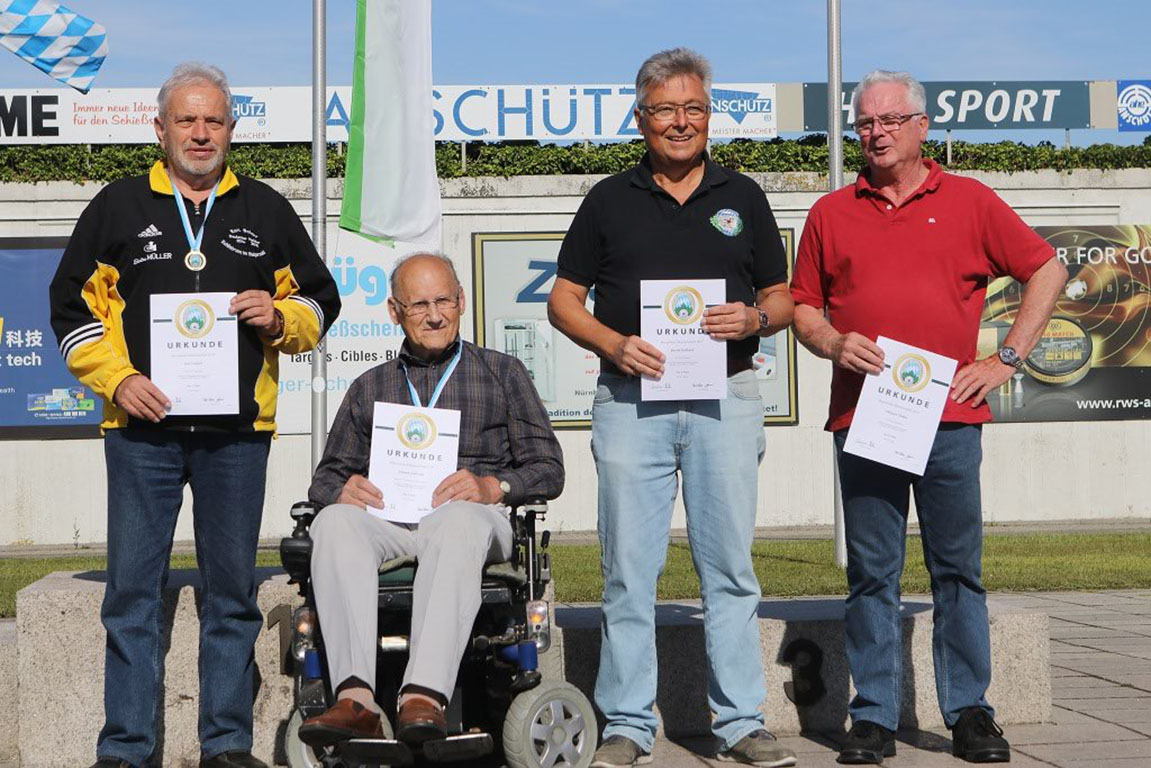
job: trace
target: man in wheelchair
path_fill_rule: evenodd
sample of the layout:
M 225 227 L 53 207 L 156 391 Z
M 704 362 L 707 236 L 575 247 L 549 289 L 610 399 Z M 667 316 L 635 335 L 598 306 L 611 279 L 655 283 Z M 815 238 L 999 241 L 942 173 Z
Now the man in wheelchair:
M 462 658 L 474 646 L 472 630 L 485 593 L 480 592 L 485 564 L 517 559 L 516 536 L 535 556 L 534 517 L 509 519 L 507 508 L 560 494 L 564 480 L 561 449 L 525 366 L 516 358 L 462 341 L 457 334 L 466 299 L 450 259 L 440 254 L 419 252 L 398 261 L 392 273 L 388 312 L 406 334 L 399 356 L 364 373 L 354 381 L 340 407 L 307 496 L 318 513 L 311 524 L 311 593 L 317 610 L 334 705 L 300 725 L 298 739 L 316 749 L 353 740 L 384 739 L 387 723 L 376 697 L 390 707 L 385 691 L 377 691 L 377 652 L 381 645 L 381 563 L 411 555 L 419 562 L 411 588 L 411 620 L 406 646 L 409 657 L 399 688 L 395 739 L 416 748 L 444 739 L 450 728 L 444 712 L 455 691 Z M 375 401 L 460 411 L 459 468 L 435 489 L 431 512 L 416 524 L 399 524 L 371 514 L 368 509 L 386 509 L 389 488 L 376 488 L 367 478 Z M 540 583 L 538 574 L 528 577 L 528 585 Z M 594 743 L 594 722 L 586 724 Z

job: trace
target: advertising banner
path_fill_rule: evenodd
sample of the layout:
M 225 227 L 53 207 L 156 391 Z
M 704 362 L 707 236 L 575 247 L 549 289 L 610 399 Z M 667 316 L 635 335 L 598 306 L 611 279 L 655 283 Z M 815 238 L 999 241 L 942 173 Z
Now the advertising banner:
M 581 348 L 548 323 L 546 303 L 558 269 L 558 254 L 565 232 L 538 232 L 534 233 L 474 233 L 473 238 L 473 309 L 476 344 L 514 355 L 524 363 L 556 428 L 590 428 L 591 409 L 600 367 L 597 355 Z M 764 419 L 766 424 L 794 424 L 798 421 L 794 338 L 788 329 L 762 341 L 753 361 L 764 403 Z M 781 230 L 789 265 L 793 258 L 794 230 Z M 589 298 L 589 312 L 593 305 L 594 295 Z
M 988 400 L 996 420 L 1011 422 L 1083 421 L 1151 418 L 1151 225 L 1036 227 L 1036 231 L 1056 249 L 1056 255 L 1069 270 L 1069 277 L 1045 331 L 1019 371 L 996 392 L 989 393 Z M 979 336 L 978 358 L 993 354 L 1001 345 L 1020 306 L 1022 290 L 1016 281 L 1004 277 L 989 285 Z
M 438 141 L 562 140 L 627 140 L 640 138 L 633 117 L 635 102 L 633 86 L 616 84 L 560 85 L 434 86 L 430 124 Z M 71 89 L 0 89 L 0 144 L 60 144 L 155 143 L 153 126 L 157 89 L 100 88 L 83 95 Z M 237 121 L 234 142 L 307 142 L 311 140 L 311 88 L 233 86 L 233 114 Z M 710 136 L 717 138 L 769 138 L 777 136 L 775 83 L 736 83 L 713 85 Z M 351 99 L 351 86 L 327 89 L 327 141 L 347 142 Z
M 391 321 L 386 302 L 389 295 L 389 280 L 393 265 L 398 258 L 419 248 L 413 245 L 398 243 L 391 247 L 333 227 L 328 231 L 328 262 L 339 292 L 342 304 L 341 312 L 326 336 L 327 381 L 313 381 L 311 365 L 314 352 L 280 356 L 277 420 L 279 432 L 283 434 L 306 434 L 311 432 L 311 392 L 322 387 L 327 393 L 327 415 L 329 428 L 350 385 L 361 373 L 396 356 L 404 337 L 402 328 Z
M 48 290 L 68 238 L 2 238 L 0 242 L 0 438 L 96 436 L 102 416 L 102 401 L 73 377 L 64 364 L 51 329 Z
M 1117 84 L 1117 97 L 1118 131 L 1128 131 L 1147 132 L 1151 131 L 1151 80 L 1119 80 Z
M 1007 129 L 1090 129 L 1089 83 L 1085 81 L 997 81 L 990 82 L 940 81 L 923 83 L 927 93 L 927 109 L 933 129 L 944 130 Z M 803 83 L 804 127 L 805 131 L 827 131 L 827 83 Z M 851 105 L 851 94 L 857 82 L 844 83 L 841 97 L 844 130 L 851 130 L 855 118 Z

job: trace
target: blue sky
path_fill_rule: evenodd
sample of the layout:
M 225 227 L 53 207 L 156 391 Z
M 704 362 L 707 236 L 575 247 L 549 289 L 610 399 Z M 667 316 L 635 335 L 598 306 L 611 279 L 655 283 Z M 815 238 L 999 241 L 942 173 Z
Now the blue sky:
M 691 46 L 711 58 L 717 82 L 790 82 L 826 80 L 826 1 L 814 0 L 433 0 L 433 70 L 436 84 L 484 84 L 629 82 L 647 54 L 676 45 Z M 843 0 L 843 74 L 849 81 L 876 67 L 907 70 L 924 80 L 1151 79 L 1145 32 L 1151 28 L 1151 2 L 1142 0 L 866 0 Z M 102 23 L 109 31 L 110 54 L 94 87 L 156 87 L 179 61 L 194 58 L 220 65 L 236 85 L 308 85 L 311 77 L 311 0 L 63 0 L 67 6 Z M 355 0 L 328 0 L 328 75 L 330 84 L 350 84 Z M 13 56 L 0 52 L 0 85 L 7 87 L 53 87 L 53 82 Z M 956 134 L 956 138 L 1064 141 L 1062 132 L 1008 131 Z M 1071 135 L 1076 144 L 1097 142 L 1138 143 L 1148 134 L 1076 131 Z

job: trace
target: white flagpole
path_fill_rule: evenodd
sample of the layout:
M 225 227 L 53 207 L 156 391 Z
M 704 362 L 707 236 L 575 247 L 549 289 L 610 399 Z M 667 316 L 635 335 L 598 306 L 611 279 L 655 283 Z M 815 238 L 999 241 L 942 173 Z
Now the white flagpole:
M 841 17 L 840 0 L 828 0 L 827 9 L 828 47 L 828 104 L 829 191 L 834 192 L 843 186 L 843 146 L 841 104 L 842 78 L 841 33 Z M 835 561 L 842 568 L 846 568 L 847 557 L 841 486 L 834 445 L 832 449 L 835 539 Z
M 321 258 L 327 263 L 326 244 L 326 34 L 326 0 L 313 0 L 313 61 L 312 74 L 313 118 L 312 159 L 312 240 Z M 327 413 L 326 340 L 322 339 L 313 351 L 312 360 L 311 429 L 311 466 L 314 471 L 322 457 L 326 441 Z

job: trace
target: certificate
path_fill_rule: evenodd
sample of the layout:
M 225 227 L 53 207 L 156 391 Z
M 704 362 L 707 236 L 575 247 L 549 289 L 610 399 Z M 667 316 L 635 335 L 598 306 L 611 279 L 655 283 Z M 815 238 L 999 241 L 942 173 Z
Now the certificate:
M 640 285 L 641 313 L 641 337 L 665 354 L 664 373 L 660 379 L 642 378 L 641 396 L 644 401 L 675 400 L 725 399 L 727 391 L 726 342 L 714 340 L 701 329 L 703 309 L 725 303 L 725 279 L 704 279 L 691 281 L 669 280 L 642 280 Z
M 399 523 L 417 523 L 433 510 L 432 504 L 433 492 L 441 481 L 457 470 L 460 411 L 377 402 L 374 407 L 369 470 L 369 479 L 383 494 L 384 509 L 367 508 L 368 512 L 383 519 Z
M 958 361 L 881 336 L 876 342 L 884 353 L 884 369 L 880 374 L 866 376 L 844 448 L 846 452 L 919 475 L 924 472 L 951 387 Z
M 172 402 L 171 415 L 234 415 L 239 413 L 238 341 L 237 318 L 227 312 L 234 292 L 152 294 L 150 305 L 150 334 L 151 380 Z

